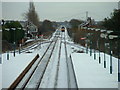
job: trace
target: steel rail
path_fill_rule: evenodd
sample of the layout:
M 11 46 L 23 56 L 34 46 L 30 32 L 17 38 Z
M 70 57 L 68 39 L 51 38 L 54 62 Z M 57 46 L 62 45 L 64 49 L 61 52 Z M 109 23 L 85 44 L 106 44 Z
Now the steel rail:
M 8 89 L 9 90 L 14 89 L 12 90 L 16 89 L 17 86 L 24 77 L 26 73 L 27 74 L 30 69 L 30 68 L 31 67 L 32 67 L 35 62 L 35 61 L 34 59 L 34 63 L 31 64 L 31 63 L 29 64 L 32 66 L 27 65 L 29 66 L 26 67 L 29 67 L 29 69 L 26 70 L 26 69 L 21 73 L 17 79 L 17 80 L 14 81 Z M 35 67 L 32 71 L 28 78 L 27 79 L 23 84 L 22 87 L 19 88 L 23 90 L 27 84 L 34 73 L 40 63 L 42 59 L 45 55 L 53 42 L 54 41 L 52 41 L 47 48 L 45 52 Z M 33 61 L 32 60 L 32 62 L 33 62 Z M 22 76 L 21 77 L 21 75 L 22 75 Z

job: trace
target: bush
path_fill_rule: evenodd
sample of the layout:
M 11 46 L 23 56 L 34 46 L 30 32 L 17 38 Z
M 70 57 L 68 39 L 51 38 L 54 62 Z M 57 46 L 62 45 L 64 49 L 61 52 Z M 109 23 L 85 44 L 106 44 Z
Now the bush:
M 17 21 L 11 21 L 10 23 L 8 22 L 7 21 L 5 25 L 3 25 L 2 30 L 3 30 L 2 33 L 2 40 L 5 40 L 9 42 L 9 43 L 13 43 L 15 41 L 17 44 L 19 41 L 20 40 L 23 38 L 24 38 L 25 33 L 23 29 L 19 30 L 17 28 L 22 28 L 21 24 Z M 11 30 L 8 31 L 4 29 L 8 28 Z M 14 30 L 16 31 L 12 30 L 12 28 L 16 28 L 16 30 Z

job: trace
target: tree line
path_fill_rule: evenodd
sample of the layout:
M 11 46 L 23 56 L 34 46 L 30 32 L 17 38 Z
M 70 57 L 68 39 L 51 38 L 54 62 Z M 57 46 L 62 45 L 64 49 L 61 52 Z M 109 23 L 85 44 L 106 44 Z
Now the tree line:
M 72 26 L 68 31 L 69 35 L 73 38 L 74 42 L 83 45 L 81 46 L 85 46 L 86 42 L 86 40 L 81 40 L 81 38 L 86 37 L 84 38 L 89 37 L 87 38 L 91 40 L 92 44 L 91 43 L 91 48 L 96 49 L 98 49 L 97 44 L 97 43 L 99 39 L 101 43 L 100 44 L 100 51 L 104 51 L 104 43 L 106 42 L 107 44 L 106 49 L 106 53 L 108 53 L 109 55 L 110 51 L 109 53 L 110 45 L 109 47 L 110 43 L 110 42 L 114 43 L 112 47 L 112 49 L 113 53 L 116 57 L 118 53 L 118 42 L 120 42 L 120 39 L 115 39 L 110 41 L 109 39 L 104 39 L 100 37 L 100 35 L 101 33 L 97 31 L 98 32 L 94 31 L 89 31 L 84 29 L 84 30 L 82 29 L 78 30 L 78 24 L 79 26 L 82 22 L 83 21 L 73 19 L 73 20 L 70 21 L 70 22 L 71 26 Z M 97 28 L 109 30 L 111 30 L 114 32 L 111 34 L 115 34 L 119 36 L 120 36 L 120 22 L 119 24 L 120 18 L 120 9 L 115 9 L 111 14 L 109 18 L 108 17 L 103 20 L 104 21 L 96 22 L 98 23 L 94 26 Z M 89 33 L 93 33 L 92 35 L 88 37 L 88 35 Z M 88 43 L 88 46 L 90 46 L 90 43 Z M 72 22 L 74 21 L 76 23 L 71 23 Z

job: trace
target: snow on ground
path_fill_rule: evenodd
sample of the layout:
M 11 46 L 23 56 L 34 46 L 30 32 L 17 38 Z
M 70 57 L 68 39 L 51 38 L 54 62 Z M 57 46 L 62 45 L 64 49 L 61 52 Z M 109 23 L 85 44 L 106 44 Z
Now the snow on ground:
M 45 50 L 48 45 L 48 43 L 42 45 L 42 49 L 39 48 L 41 47 L 39 47 L 35 49 L 31 50 L 28 50 L 33 53 L 28 53 L 16 54 L 16 55 L 14 58 L 13 53 L 8 54 L 10 55 L 10 59 L 8 61 L 7 58 L 7 53 L 2 54 L 2 61 L 3 59 L 2 67 L 0 65 L 0 69 L 2 68 L 2 78 L 0 78 L 0 81 L 2 81 L 2 88 L 8 88 L 19 75 L 26 67 L 33 59 L 38 53 L 41 57 L 41 53 Z
M 68 88 L 68 80 L 67 67 L 66 60 L 65 47 L 63 42 L 61 46 L 61 50 L 60 63 L 59 70 L 58 79 L 57 88 Z
M 72 50 L 70 45 L 66 45 L 68 58 L 67 63 L 68 63 L 69 73 L 69 87 L 72 88 L 77 88 L 77 85 L 75 76 L 74 69 L 72 64 L 72 60 L 71 60 L 70 56 L 73 50 Z
M 77 80 L 78 88 L 118 88 L 118 67 L 117 67 L 118 65 L 117 60 L 118 62 L 117 58 L 112 57 L 113 61 L 112 60 L 113 70 L 113 74 L 110 74 L 110 56 L 107 54 L 105 54 L 107 63 L 106 66 L 107 66 L 105 69 L 103 65 L 104 61 L 104 53 L 101 52 L 101 64 L 98 63 L 98 61 L 99 55 L 97 50 L 96 53 L 97 51 L 96 56 L 96 58 L 98 59 L 94 60 L 94 54 L 93 52 L 91 57 L 89 52 L 89 54 L 83 53 L 76 53 L 76 51 L 82 51 L 86 52 L 86 48 L 84 47 L 73 43 L 69 37 L 67 33 L 67 31 L 65 31 L 65 35 L 67 43 L 68 56 L 68 58 L 71 53 L 73 65 L 75 71 L 75 75 Z M 94 51 L 93 49 L 92 51 Z
M 103 52 L 101 55 L 102 59 L 102 63 L 100 64 L 98 63 L 98 59 L 96 60 L 93 59 L 93 57 L 90 57 L 89 54 L 81 53 L 74 53 L 70 56 L 72 56 L 72 61 L 74 66 L 75 74 L 77 79 L 78 87 L 81 88 L 118 88 L 117 75 L 117 59 L 113 57 L 113 74 L 110 74 L 109 71 L 109 55 L 106 55 L 107 64 L 107 68 L 103 68 Z
M 36 40 L 34 39 L 29 39 L 24 43 L 26 43 L 31 42 Z
M 58 58 L 60 42 L 58 39 L 57 46 L 55 47 L 55 51 L 54 49 L 53 54 L 47 68 L 44 76 L 41 83 L 40 88 L 68 88 L 68 74 L 67 69 L 66 58 L 65 53 L 64 38 L 63 40 L 64 36 L 64 33 L 62 32 L 60 36 L 62 36 L 62 41 L 61 52 L 60 61 L 59 59 L 60 63 L 58 67 L 57 64 L 58 66 Z M 71 52 L 72 52 L 71 47 L 70 45 L 68 50 L 69 50 L 68 56 L 70 56 Z M 71 87 L 75 87 L 75 85 L 74 85 L 75 83 L 72 83 Z M 59 67 L 58 69 L 56 68 Z M 72 77 L 74 80 L 73 76 Z M 58 74 L 58 78 L 57 76 Z M 71 82 L 73 82 L 72 80 Z M 67 46 L 68 48 L 68 45 Z
M 2 80 L 2 84 L 3 82 L 2 86 L 3 88 L 7 88 L 11 85 L 12 81 L 13 83 L 14 81 L 25 68 L 30 62 L 30 60 L 31 62 L 36 55 L 36 54 L 27 53 L 29 54 L 22 54 L 18 55 L 15 57 L 11 57 L 10 60 L 6 60 L 6 54 L 3 54 L 3 61 L 4 61 L 2 65 L 2 77 L 3 75 Z M 12 56 L 12 53 L 10 53 L 10 56 Z
M 67 72 L 67 67 L 66 63 L 65 48 L 64 43 L 62 43 L 61 50 L 60 62 L 59 66 L 57 66 L 58 64 L 59 50 L 60 46 L 59 48 L 60 44 L 60 41 L 58 40 L 57 44 L 53 52 L 53 54 L 51 58 L 45 73 L 41 83 L 40 88 L 68 88 L 68 79 L 67 75 L 68 77 Z M 59 67 L 59 71 L 56 70 L 58 70 L 57 67 Z M 57 76 L 58 74 L 58 78 Z
M 34 49 L 27 49 L 27 50 L 26 52 L 28 51 L 32 53 L 23 53 L 19 54 L 17 53 L 15 57 L 14 58 L 13 53 L 9 53 L 10 58 L 11 59 L 7 60 L 7 53 L 2 54 L 2 66 L 0 63 L 0 89 L 3 88 L 8 88 L 19 75 L 26 67 L 31 61 L 31 59 L 32 61 L 34 57 L 38 54 L 41 56 L 44 51 L 45 51 L 49 44 L 50 43 L 43 43 L 42 45 Z M 27 41 L 33 41 L 33 39 L 29 40 Z M 36 47 L 38 43 L 33 47 Z M 53 36 L 51 40 L 54 38 Z M 30 45 L 29 47 L 31 47 Z M 41 47 L 43 48 L 40 48 Z
M 59 54 L 58 56 L 59 52 L 60 47 L 59 49 L 60 44 L 60 40 L 58 40 L 56 44 L 57 44 L 53 52 L 53 55 L 52 55 L 49 63 L 43 78 L 41 83 L 40 88 L 54 88 L 55 87 L 56 77 L 57 70 L 58 58 Z
M 81 88 L 118 88 L 117 75 L 117 69 L 118 71 L 117 64 L 117 59 L 113 57 L 113 63 L 112 61 L 113 67 L 113 74 L 110 74 L 109 71 L 109 57 L 110 59 L 109 55 L 106 54 L 107 66 L 107 68 L 103 68 L 103 64 L 104 56 L 102 52 L 101 55 L 101 64 L 98 63 L 98 52 L 97 54 L 97 58 L 95 61 L 92 54 L 91 58 L 90 55 L 85 53 L 76 53 L 76 51 L 85 49 L 84 47 L 74 44 L 69 37 L 67 33 L 67 31 L 65 31 L 65 36 L 67 42 L 71 44 L 67 44 L 68 56 L 69 57 L 71 53 L 73 65 L 75 71 L 75 75 L 77 80 L 78 87 Z M 0 63 L 0 68 L 2 72 L 0 72 L 0 85 L 2 84 L 3 86 L 2 87 L 5 88 L 9 87 L 10 83 L 11 84 L 30 62 L 33 58 L 38 53 L 41 55 L 49 43 L 42 45 L 42 49 L 40 49 L 40 47 L 37 48 L 29 51 L 33 53 L 27 53 L 17 54 L 16 57 L 13 57 L 13 53 L 10 54 L 10 60 L 6 60 L 6 53 L 2 55 L 3 62 L 2 66 Z M 49 87 L 53 88 L 54 87 L 55 77 L 57 65 L 58 51 L 57 49 L 55 52 L 54 50 L 54 55 L 52 56 L 50 64 L 49 64 L 42 82 L 41 87 L 49 88 Z M 59 74 L 57 87 L 60 88 L 60 87 L 64 88 L 68 87 L 67 76 L 67 70 L 65 54 L 64 44 L 62 42 L 62 46 L 61 51 L 62 55 L 60 59 L 60 70 L 58 74 Z M 50 40 L 52 40 L 54 37 L 56 33 L 57 32 L 55 32 Z M 64 36 L 64 35 L 62 35 L 62 39 Z M 65 41 L 63 40 L 62 40 L 63 42 Z M 55 73 L 50 73 L 53 72 Z M 3 82 L 1 82 L 2 81 L 3 79 Z M 3 78 L 2 76 L 3 74 Z M 54 81 L 52 81 L 53 79 Z M 59 45 L 58 46 L 59 48 Z M 1 86 L 0 87 L 1 89 Z

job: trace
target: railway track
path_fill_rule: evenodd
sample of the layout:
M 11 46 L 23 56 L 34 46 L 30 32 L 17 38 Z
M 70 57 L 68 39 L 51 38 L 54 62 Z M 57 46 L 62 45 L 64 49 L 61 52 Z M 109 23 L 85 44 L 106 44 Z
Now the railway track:
M 42 44 L 49 43 L 53 41 L 48 41 L 46 42 L 41 42 L 38 44 L 36 43 L 35 45 L 28 48 L 23 49 L 22 48 L 21 53 L 23 53 L 27 51 L 35 49 L 39 47 L 41 47 Z M 18 51 L 17 50 L 17 52 L 18 52 Z
M 73 66 L 71 55 L 69 57 L 67 47 L 67 42 L 65 36 L 66 36 L 64 32 L 64 44 L 65 48 L 66 60 L 67 69 L 67 73 L 68 79 L 67 77 L 68 81 L 68 88 L 75 88 L 73 89 L 78 90 L 78 87 L 76 79 L 75 72 Z
M 59 50 L 58 56 L 57 67 L 55 78 L 54 87 L 55 88 L 57 88 L 58 82 L 59 69 L 60 65 L 60 60 L 61 50 L 62 40 L 62 39 L 61 37 Z M 62 33 L 61 36 L 62 37 Z
M 51 41 L 46 41 L 44 42 L 36 43 L 32 45 L 25 48 L 21 48 L 20 53 L 24 53 L 30 50 L 31 50 L 35 49 L 39 47 L 43 44 L 53 42 Z M 15 51 L 17 53 L 20 51 L 18 50 Z M 11 51 L 11 53 L 15 52 L 13 51 Z
M 48 41 L 46 41 L 40 42 L 38 45 L 38 42 L 31 45 L 25 48 L 23 48 L 21 47 L 20 53 L 24 53 L 25 52 L 36 48 L 41 46 L 42 44 L 49 43 L 51 42 L 50 37 Z M 60 34 L 58 32 L 55 32 L 54 36 L 55 34 L 55 38 L 57 34 L 58 35 Z M 20 52 L 18 51 L 20 50 L 15 50 L 15 54 L 16 53 Z M 14 51 L 10 51 L 12 54 Z
M 55 37 L 49 45 L 47 49 L 44 53 L 42 57 L 40 58 L 42 59 L 37 60 L 30 69 L 24 76 L 25 77 L 20 78 L 22 79 L 18 81 L 20 82 L 16 82 L 16 80 L 14 83 L 17 83 L 13 85 L 13 84 L 9 87 L 9 90 L 11 89 L 15 89 L 20 88 L 22 90 L 24 90 L 26 88 L 33 88 L 38 89 L 40 84 L 45 72 L 50 59 L 52 54 L 53 49 L 54 50 L 58 37 Z
M 66 60 L 67 72 L 68 79 L 67 77 L 68 81 L 68 87 L 69 89 L 71 85 L 69 84 L 71 84 L 70 81 L 71 83 L 70 78 L 70 73 L 68 65 L 68 57 L 66 44 L 65 32 L 64 35 L 64 44 L 65 48 Z
M 49 40 L 49 41 L 40 42 L 39 44 L 37 43 L 34 44 L 26 48 L 23 48 L 21 51 L 21 53 L 23 53 L 29 50 L 31 50 L 41 46 L 43 44 L 53 42 Z M 59 35 L 59 33 L 56 33 L 55 36 L 56 38 L 56 35 Z M 17 49 L 16 52 L 19 52 Z M 13 51 L 12 50 L 12 52 L 13 52 Z
M 50 61 L 54 62 L 53 60 L 56 58 L 52 58 L 57 55 L 56 59 L 59 59 L 57 60 L 56 60 L 56 64 L 52 64 L 56 66 L 56 67 L 53 66 L 52 68 L 56 68 L 54 75 L 55 76 L 51 79 L 50 75 L 46 82 L 49 83 L 51 82 L 51 80 L 54 80 L 53 87 L 51 88 L 60 88 L 60 84 L 63 83 L 64 80 L 65 78 L 65 88 L 77 88 L 77 86 L 74 70 L 72 65 L 72 61 L 68 54 L 66 38 L 65 37 L 65 33 L 61 32 L 61 37 L 58 41 L 59 36 L 60 37 L 60 32 L 58 36 L 58 32 L 55 37 L 54 35 L 54 37 L 53 40 L 52 40 L 47 48 L 43 54 L 42 57 L 35 61 L 34 63 L 25 75 L 22 75 L 24 76 L 20 78 L 22 79 L 17 78 L 17 83 L 16 81 L 12 83 L 16 83 L 14 85 L 12 84 L 9 88 L 9 90 L 13 89 L 14 90 L 18 89 L 18 88 L 22 90 L 26 89 L 27 88 L 32 88 L 38 90 L 40 87 L 41 89 L 41 84 L 44 83 L 44 77 L 50 74 L 46 74 L 47 70 L 47 67 L 49 67 L 49 63 Z M 65 74 L 62 72 L 64 68 L 62 68 L 61 70 L 61 66 L 63 63 L 65 68 L 66 67 L 67 70 L 64 71 L 66 71 Z M 60 81 L 60 77 L 62 73 L 65 75 L 64 79 L 62 81 Z M 59 52 L 55 54 L 55 51 Z M 50 70 L 49 68 L 48 70 Z M 19 79 L 19 83 L 18 81 Z M 74 86 L 73 84 L 74 82 Z M 61 88 L 63 88 L 62 86 Z M 51 74 L 52 76 L 52 73 Z
M 54 88 L 59 88 L 63 88 L 63 87 L 60 86 L 61 83 L 63 83 L 67 82 L 64 86 L 64 88 L 66 88 L 70 89 L 71 88 L 75 88 L 73 89 L 78 90 L 78 88 L 75 75 L 74 70 L 72 65 L 72 61 L 68 54 L 67 45 L 65 35 L 66 34 L 62 32 L 61 36 L 62 34 L 61 38 L 62 36 L 60 43 L 59 52 L 57 64 L 57 68 L 55 77 Z M 60 62 L 64 62 L 61 60 L 65 60 L 64 61 L 65 64 L 64 64 L 67 68 L 66 67 L 67 71 L 66 69 L 66 74 L 63 75 L 67 75 L 66 76 L 62 77 L 66 80 L 63 81 L 65 82 L 61 81 L 60 82 L 59 76 L 61 72 L 61 68 L 60 68 L 62 63 Z M 63 55 L 64 58 L 64 59 L 60 57 Z M 60 50 L 63 48 L 64 46 L 64 50 Z M 64 78 L 67 76 L 67 78 L 67 79 Z M 66 54 L 64 55 L 62 54 Z

